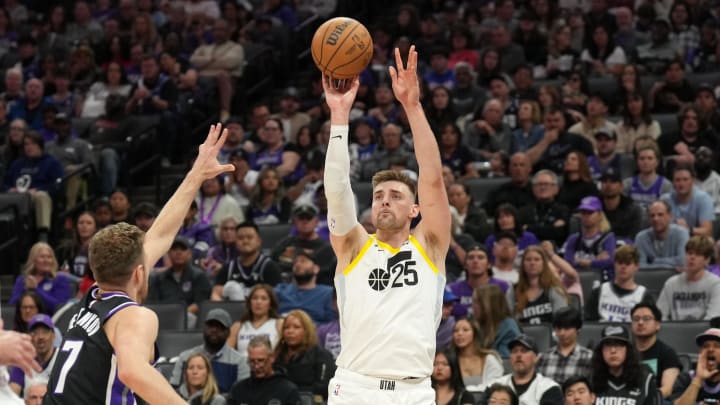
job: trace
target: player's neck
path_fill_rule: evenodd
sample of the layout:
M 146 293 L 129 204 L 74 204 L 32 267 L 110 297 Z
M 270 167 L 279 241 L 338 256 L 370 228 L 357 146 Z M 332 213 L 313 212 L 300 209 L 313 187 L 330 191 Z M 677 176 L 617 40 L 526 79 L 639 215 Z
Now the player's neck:
M 137 297 L 137 293 L 136 289 L 129 286 L 119 287 L 121 286 L 105 285 L 98 285 L 99 289 L 98 290 L 98 297 L 104 294 L 115 293 L 122 293 L 127 295 L 134 301 L 139 302 Z
M 408 240 L 410 234 L 409 230 L 404 230 L 400 231 L 394 230 L 384 230 L 378 229 L 376 235 L 378 240 L 387 244 L 393 247 L 393 248 L 397 248 L 403 244 L 404 242 Z

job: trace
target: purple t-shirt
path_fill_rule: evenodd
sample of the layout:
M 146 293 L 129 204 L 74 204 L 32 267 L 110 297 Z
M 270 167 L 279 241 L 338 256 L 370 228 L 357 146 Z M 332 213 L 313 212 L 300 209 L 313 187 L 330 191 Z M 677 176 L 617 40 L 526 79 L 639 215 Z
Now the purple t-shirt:
M 464 280 L 451 283 L 448 287 L 460 300 L 454 305 L 452 314 L 456 319 L 460 319 L 466 317 L 472 305 L 472 300 L 473 288 Z M 501 288 L 504 295 L 510 285 L 505 281 L 491 277 L 488 284 L 495 285 Z
M 334 358 L 337 358 L 341 349 L 339 320 L 334 320 L 318 326 L 317 333 L 320 345 L 330 352 Z

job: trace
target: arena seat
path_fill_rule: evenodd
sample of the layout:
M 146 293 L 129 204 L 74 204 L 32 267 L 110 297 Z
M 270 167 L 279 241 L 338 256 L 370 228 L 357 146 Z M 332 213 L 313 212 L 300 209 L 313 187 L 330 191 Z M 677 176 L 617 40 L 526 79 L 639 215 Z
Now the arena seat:
M 602 330 L 608 324 L 596 322 L 584 322 L 582 327 L 579 332 L 578 341 L 581 345 L 588 348 L 592 350 L 600 342 Z
M 164 361 L 162 361 L 155 364 L 155 368 L 161 373 L 166 380 L 169 380 L 172 374 L 172 372 L 175 366 L 175 362 Z
M 187 321 L 185 305 L 178 303 L 174 303 L 172 304 L 151 304 L 145 305 L 147 308 L 152 310 L 157 314 L 159 322 L 159 330 L 185 330 L 187 327 Z
M 539 353 L 547 350 L 553 345 L 552 332 L 552 327 L 548 324 L 541 324 L 539 325 L 526 325 L 522 326 L 522 332 L 528 335 L 534 339 L 538 347 Z
M 4 323 L 3 328 L 5 330 L 12 330 L 14 326 L 14 321 L 16 308 L 15 305 L 10 305 L 6 304 L 1 306 L 1 317 Z
M 246 308 L 246 304 L 245 301 L 211 301 L 207 300 L 200 303 L 200 309 L 198 315 L 198 321 L 195 329 L 201 329 L 208 312 L 215 308 L 220 308 L 226 310 L 234 322 L 239 321 L 245 312 Z
M 269 251 L 281 240 L 289 235 L 292 228 L 292 224 L 286 223 L 288 224 L 282 224 L 262 225 L 258 226 L 261 238 L 262 238 L 262 244 L 261 248 L 265 251 Z
M 608 75 L 610 76 L 592 77 L 588 79 L 588 85 L 590 94 L 598 93 L 604 99 L 606 103 L 612 103 L 617 94 L 617 77 Z
M 698 354 L 698 349 L 695 340 L 695 336 L 703 332 L 709 328 L 708 321 L 667 321 L 662 323 L 658 334 L 658 338 L 671 347 L 679 354 L 683 353 L 690 354 Z
M 591 293 L 594 286 L 600 283 L 600 271 L 592 269 L 590 270 L 584 270 L 578 271 L 579 278 L 583 293 L 583 297 L 587 300 Z
M 202 344 L 203 342 L 203 336 L 201 332 L 193 331 L 173 331 L 161 330 L 158 335 L 157 343 L 160 356 L 164 357 L 169 360 L 179 355 L 183 351 Z
M 467 185 L 474 204 L 478 205 L 485 202 L 489 194 L 501 185 L 511 180 L 509 177 L 499 177 L 497 178 L 485 178 L 471 179 L 464 181 Z
M 678 131 L 679 127 L 676 114 L 668 113 L 670 114 L 653 114 L 652 117 L 653 119 L 658 121 L 661 129 L 661 134 L 674 133 Z
M 667 279 L 676 274 L 678 274 L 675 269 L 659 268 L 657 269 L 645 269 L 638 271 L 635 275 L 635 280 L 637 284 L 644 286 L 650 290 L 661 291 Z

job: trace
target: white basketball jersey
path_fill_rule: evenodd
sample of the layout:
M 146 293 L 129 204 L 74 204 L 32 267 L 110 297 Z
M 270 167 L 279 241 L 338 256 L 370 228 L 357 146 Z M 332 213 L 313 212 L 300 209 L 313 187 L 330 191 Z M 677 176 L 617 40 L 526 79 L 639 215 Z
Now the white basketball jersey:
M 409 377 L 426 377 L 432 374 L 436 342 L 436 331 L 440 323 L 445 277 L 430 260 L 424 250 L 413 236 L 396 249 L 376 239 L 372 234 L 357 256 L 343 272 L 334 278 L 337 290 L 342 348 L 337 360 L 338 366 L 360 374 L 382 378 L 401 379 Z

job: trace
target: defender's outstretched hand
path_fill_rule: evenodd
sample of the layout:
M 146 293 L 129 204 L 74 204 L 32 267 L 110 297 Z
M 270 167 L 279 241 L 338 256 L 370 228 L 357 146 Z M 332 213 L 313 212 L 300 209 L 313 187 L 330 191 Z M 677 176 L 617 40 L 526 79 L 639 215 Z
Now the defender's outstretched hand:
M 199 152 L 191 170 L 199 175 L 204 179 L 208 179 L 213 178 L 224 172 L 231 172 L 235 170 L 234 165 L 230 164 L 221 165 L 217 159 L 218 154 L 224 143 L 227 137 L 227 129 L 222 129 L 222 125 L 219 123 L 211 126 L 206 139 L 199 147 Z
M 389 67 L 389 71 L 392 81 L 392 86 L 395 96 L 404 107 L 419 105 L 420 87 L 417 75 L 417 64 L 418 56 L 414 44 L 410 48 L 406 67 L 403 67 L 403 63 L 400 54 L 399 48 L 395 48 L 395 53 L 396 67 Z
M 333 79 L 328 76 L 324 76 L 322 82 L 327 103 L 332 113 L 340 113 L 347 114 L 349 120 L 349 113 L 353 106 L 360 83 L 358 76 L 353 79 L 348 87 L 346 82 L 340 80 L 340 86 L 336 87 L 335 79 Z

